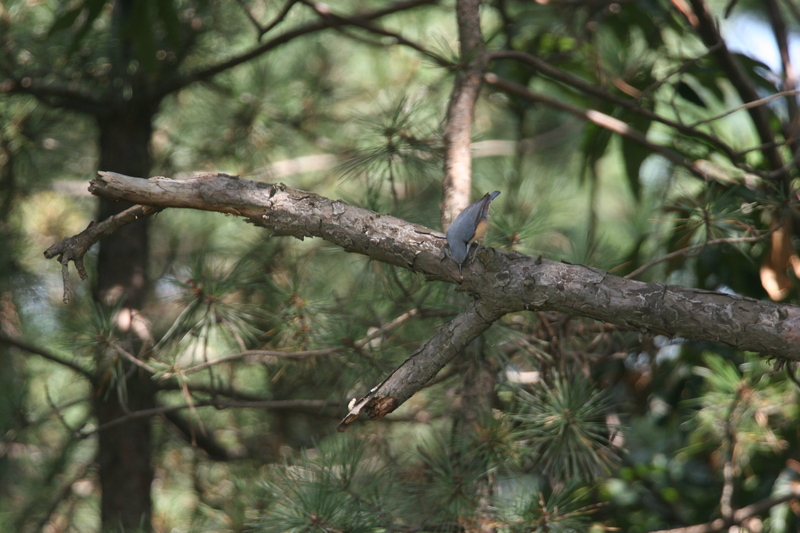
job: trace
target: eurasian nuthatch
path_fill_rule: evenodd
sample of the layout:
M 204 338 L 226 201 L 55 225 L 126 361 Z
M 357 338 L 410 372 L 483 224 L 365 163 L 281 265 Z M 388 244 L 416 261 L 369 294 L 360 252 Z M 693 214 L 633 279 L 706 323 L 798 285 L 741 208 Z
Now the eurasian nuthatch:
M 446 237 L 452 257 L 458 265 L 459 273 L 462 274 L 462 265 L 466 259 L 471 245 L 472 241 L 482 242 L 488 227 L 488 212 L 492 200 L 499 195 L 501 191 L 496 191 L 485 195 L 479 200 L 466 207 L 451 223 L 446 233 Z

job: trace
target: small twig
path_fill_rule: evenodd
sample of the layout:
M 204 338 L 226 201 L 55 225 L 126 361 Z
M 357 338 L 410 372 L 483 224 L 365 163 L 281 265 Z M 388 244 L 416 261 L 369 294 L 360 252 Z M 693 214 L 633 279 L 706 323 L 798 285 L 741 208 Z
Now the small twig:
M 790 92 L 797 87 L 797 77 L 791 59 L 789 48 L 788 29 L 777 0 L 765 0 L 765 4 L 768 17 L 770 21 L 781 58 L 783 70 L 783 88 Z M 800 142 L 796 134 L 799 117 L 797 99 L 792 95 L 785 99 L 788 112 L 788 120 L 782 124 L 782 133 L 792 147 L 794 153 L 800 152 Z
M 331 355 L 344 350 L 344 347 L 334 347 L 325 349 L 291 352 L 285 352 L 269 350 L 250 350 L 213 360 L 204 362 L 186 369 L 164 374 L 163 378 L 169 378 L 173 377 L 178 373 L 186 375 L 198 372 L 217 365 L 237 361 L 249 357 L 270 357 L 292 359 L 299 359 Z
M 759 99 L 742 104 L 713 117 L 701 120 L 688 125 L 686 126 L 689 128 L 695 128 L 700 125 L 716 121 L 728 116 L 739 111 L 748 109 L 764 105 L 778 98 L 794 96 L 800 94 L 800 90 L 796 89 L 792 89 L 776 93 L 770 95 Z M 760 145 L 763 148 L 777 145 L 774 143 L 767 143 Z M 783 143 L 777 143 L 779 145 Z
M 172 78 L 162 84 L 153 92 L 152 97 L 158 100 L 187 86 L 199 81 L 205 81 L 221 73 L 262 55 L 297 38 L 350 23 L 350 18 L 345 18 L 340 21 L 324 20 L 301 25 L 286 31 L 265 42 L 229 59 L 186 74 L 187 75 Z M 436 2 L 436 0 L 403 0 L 373 11 L 362 12 L 353 16 L 361 20 L 373 20 Z
M 265 33 L 262 27 L 258 21 L 252 13 L 249 8 L 243 0 L 237 0 L 247 17 L 256 29 L 260 37 Z
M 622 278 L 626 279 L 631 279 L 652 267 L 662 262 L 667 261 L 673 258 L 688 254 L 696 250 L 719 244 L 731 244 L 749 242 L 757 242 L 766 238 L 782 226 L 779 225 L 759 235 L 750 237 L 722 238 L 714 239 L 680 249 L 650 261 L 641 266 Z
M 759 175 L 766 179 L 772 179 L 786 173 L 793 166 L 800 160 L 800 150 L 794 150 L 794 154 L 791 160 L 783 165 L 777 169 L 771 171 L 765 172 L 760 172 Z
M 736 440 L 736 435 L 732 419 L 741 396 L 741 388 L 737 388 L 735 397 L 731 403 L 724 423 L 727 448 L 725 452 L 725 459 L 723 467 L 723 476 L 724 480 L 720 498 L 720 513 L 723 520 L 727 523 L 731 523 L 733 519 L 734 473 L 733 460 L 733 456 Z
M 344 16 L 333 13 L 328 5 L 308 0 L 297 0 L 310 7 L 322 18 L 331 20 L 337 22 L 336 29 L 343 29 L 343 27 L 349 25 L 361 28 L 377 35 L 393 38 L 396 44 L 402 45 L 414 49 L 435 62 L 438 66 L 449 67 L 453 66 L 450 62 L 419 44 L 412 41 L 395 32 L 384 29 L 364 18 L 356 16 Z
M 24 342 L 10 337 L 0 333 L 0 343 L 4 343 L 30 353 L 41 356 L 41 357 L 69 368 L 90 380 L 94 377 L 90 371 L 75 363 L 64 359 L 40 348 L 28 344 Z
M 800 20 L 800 11 L 794 1 L 795 0 L 787 0 L 785 4 L 786 6 L 792 14 L 795 19 L 796 22 Z
M 164 208 L 139 205 L 135 205 L 98 223 L 93 222 L 79 234 L 64 239 L 48 248 L 44 253 L 45 258 L 50 259 L 56 257 L 62 266 L 62 280 L 64 285 L 63 302 L 68 303 L 72 293 L 69 282 L 68 262 L 73 262 L 81 280 L 86 280 L 88 276 L 84 267 L 83 258 L 91 246 L 103 238 L 112 234 L 122 227 L 144 217 L 160 212 Z
M 782 140 L 778 140 L 764 143 L 740 150 L 735 152 L 736 158 L 740 158 L 744 156 L 749 153 L 757 151 L 762 151 L 766 149 L 771 149 L 777 147 L 784 146 L 785 142 Z
M 181 375 L 186 375 L 201 371 L 216 365 L 236 361 L 250 356 L 270 357 L 290 359 L 301 359 L 331 355 L 345 351 L 349 346 L 336 346 L 322 349 L 291 352 L 286 352 L 271 350 L 250 350 L 202 363 L 179 371 Z M 397 327 L 420 313 L 419 309 L 415 308 L 401 315 L 352 344 L 353 348 L 360 349 L 386 332 Z M 166 373 L 165 378 L 174 377 L 176 373 Z
M 679 66 L 663 76 L 659 76 L 657 80 L 649 86 L 642 90 L 639 99 L 645 98 L 646 97 L 668 82 L 671 77 L 684 72 L 690 68 L 696 63 L 704 59 L 716 51 L 721 47 L 722 43 L 718 43 L 707 48 L 706 51 L 694 57 L 684 60 Z
M 257 30 L 259 41 L 269 32 L 282 22 L 286 17 L 293 6 L 299 2 L 299 0 L 288 0 L 276 17 L 265 27 L 261 25 L 252 13 L 249 8 L 243 0 L 237 0 L 248 18 Z
M 750 78 L 738 59 L 730 52 L 720 34 L 715 20 L 708 9 L 705 0 L 688 0 L 692 7 L 692 13 L 684 13 L 705 45 L 710 49 L 715 46 L 714 56 L 741 99 L 744 103 L 756 101 L 759 97 Z M 769 115 L 761 105 L 747 109 L 762 144 L 768 144 L 775 141 L 775 135 L 770 125 Z M 763 153 L 771 169 L 780 169 L 783 165 L 782 157 L 777 148 L 765 149 Z M 787 188 L 790 177 L 788 173 L 782 173 L 781 179 Z
M 80 437 L 80 432 L 70 426 L 63 417 L 60 408 L 56 406 L 52 399 L 50 393 L 49 388 L 45 383 L 45 390 L 47 402 L 51 409 L 54 415 L 68 431 L 73 437 Z
M 215 400 L 200 401 L 193 404 L 194 408 L 206 407 L 227 408 L 253 408 L 279 410 L 319 410 L 324 408 L 338 405 L 337 402 L 326 400 L 278 400 L 256 401 L 215 399 Z M 145 418 L 191 408 L 190 404 L 182 404 L 178 405 L 164 406 L 130 412 L 103 424 L 89 431 L 79 433 L 79 438 L 83 439 L 110 428 L 127 422 L 131 420 Z
M 260 28 L 259 33 L 259 41 L 267 33 L 273 29 L 285 19 L 291 9 L 299 0 L 288 0 L 281 11 L 270 24 L 263 28 Z
M 484 78 L 487 84 L 495 86 L 506 91 L 569 113 L 583 119 L 594 123 L 608 130 L 636 141 L 655 153 L 660 154 L 674 164 L 686 168 L 698 177 L 705 179 L 703 173 L 689 160 L 680 154 L 666 147 L 655 144 L 649 141 L 646 135 L 616 118 L 592 109 L 582 109 L 566 103 L 541 94 L 532 92 L 522 85 L 500 78 L 495 73 L 488 73 Z
M 213 398 L 222 397 L 239 400 L 256 401 L 268 401 L 271 399 L 247 392 L 234 389 L 229 387 L 225 388 L 220 388 L 205 384 L 193 384 L 187 383 L 188 389 L 193 393 L 198 393 L 207 394 Z M 173 391 L 180 392 L 183 384 L 175 379 L 160 382 L 156 381 L 154 385 L 158 390 L 165 391 Z
M 606 90 L 600 86 L 594 85 L 559 69 L 540 58 L 524 52 L 509 50 L 499 50 L 486 53 L 490 59 L 510 59 L 526 63 L 546 76 L 586 94 L 595 96 L 619 106 L 648 119 L 668 126 L 686 135 L 699 139 L 716 147 L 725 153 L 733 163 L 742 168 L 746 166 L 742 163 L 737 163 L 737 152 L 718 137 L 693 127 L 670 119 L 640 105 L 639 102 L 642 98 L 635 99 L 623 98 Z M 687 61 L 684 66 L 691 63 L 699 58 Z M 746 168 L 749 172 L 753 169 Z
M 80 480 L 86 476 L 90 468 L 96 464 L 94 460 L 90 460 L 83 463 L 71 477 L 63 481 L 59 489 L 55 492 L 55 496 L 50 500 L 50 504 L 46 512 L 41 516 L 34 531 L 40 531 L 45 530 L 47 523 L 52 520 L 54 514 L 64 500 L 74 495 L 73 486 L 76 482 Z
M 727 523 L 721 518 L 708 523 L 666 530 L 654 531 L 650 533 L 712 533 L 726 530 L 732 525 L 736 525 L 740 524 L 749 518 L 759 515 L 767 511 L 773 507 L 794 499 L 800 498 L 800 483 L 793 482 L 790 486 L 790 493 L 777 496 L 771 496 L 753 504 L 746 506 L 735 511 L 731 523 Z
M 150 374 L 156 373 L 156 370 L 151 367 L 142 361 L 119 346 L 114 344 L 113 348 L 117 353 L 127 360 L 145 371 Z

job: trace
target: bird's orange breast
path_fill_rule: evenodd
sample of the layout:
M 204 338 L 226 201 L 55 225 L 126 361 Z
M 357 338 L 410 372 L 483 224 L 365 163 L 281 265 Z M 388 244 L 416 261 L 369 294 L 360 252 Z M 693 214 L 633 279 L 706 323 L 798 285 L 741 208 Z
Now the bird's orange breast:
M 488 221 L 485 217 L 478 222 L 476 229 L 475 234 L 472 240 L 477 242 L 482 243 L 487 231 L 488 227 Z

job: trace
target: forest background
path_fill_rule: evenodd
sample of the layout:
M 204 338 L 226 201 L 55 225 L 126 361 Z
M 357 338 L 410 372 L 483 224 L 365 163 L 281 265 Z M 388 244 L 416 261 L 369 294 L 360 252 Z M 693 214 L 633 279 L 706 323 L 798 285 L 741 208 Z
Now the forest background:
M 794 1 L 619 0 L 367 1 L 31 1 L 4 0 L 0 10 L 0 531 L 522 532 L 527 531 L 796 531 L 800 522 L 798 428 L 797 197 L 800 151 L 794 44 L 800 11 Z M 72 255 L 62 239 L 85 234 L 88 245 L 100 239 L 99 222 L 127 208 L 136 185 L 94 179 L 98 169 L 140 178 L 188 179 L 189 186 L 218 183 L 237 203 L 143 199 L 95 246 Z M 497 189 L 486 244 L 499 252 L 475 251 L 460 278 L 439 233 L 468 202 Z M 255 207 L 233 193 L 251 186 L 284 203 L 274 217 L 235 216 Z M 436 375 L 417 384 L 391 382 L 413 361 Z M 362 247 L 358 232 L 377 235 L 379 218 L 403 233 Z M 378 397 L 402 398 L 382 412 Z

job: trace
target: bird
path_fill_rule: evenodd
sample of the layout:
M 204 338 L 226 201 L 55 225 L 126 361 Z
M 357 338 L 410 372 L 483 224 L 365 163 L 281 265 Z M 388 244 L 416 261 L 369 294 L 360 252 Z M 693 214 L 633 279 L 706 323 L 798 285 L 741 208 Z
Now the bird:
M 458 264 L 459 274 L 463 275 L 462 266 L 466 259 L 471 245 L 472 241 L 482 242 L 488 227 L 488 213 L 491 202 L 499 195 L 500 191 L 485 194 L 481 199 L 470 205 L 460 212 L 450 225 L 446 233 L 446 238 L 453 260 Z

